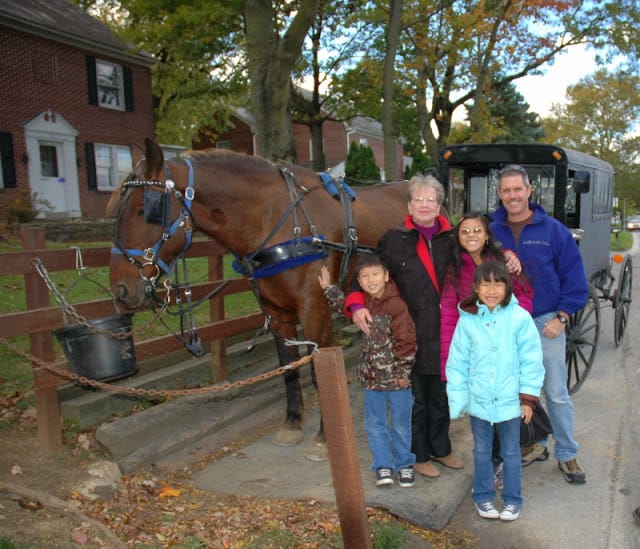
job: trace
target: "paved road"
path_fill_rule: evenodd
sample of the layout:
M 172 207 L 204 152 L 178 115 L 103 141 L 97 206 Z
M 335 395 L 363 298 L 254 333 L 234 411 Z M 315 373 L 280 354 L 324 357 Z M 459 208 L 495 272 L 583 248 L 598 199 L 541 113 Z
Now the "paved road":
M 512 523 L 484 520 L 475 513 L 469 493 L 454 515 L 448 526 L 470 532 L 479 538 L 483 548 L 499 549 L 506 548 L 528 549 L 576 547 L 591 549 L 640 549 L 640 527 L 634 522 L 631 513 L 640 503 L 640 410 L 640 271 L 636 271 L 634 279 L 630 320 L 623 345 L 616 349 L 613 342 L 613 313 L 610 305 L 603 305 L 600 340 L 596 361 L 588 378 L 573 399 L 576 411 L 575 437 L 581 446 L 579 459 L 587 474 L 587 484 L 571 485 L 564 481 L 553 459 L 525 468 L 523 474 L 523 494 L 525 503 L 519 520 Z M 640 257 L 636 245 L 632 251 L 635 269 L 640 269 Z

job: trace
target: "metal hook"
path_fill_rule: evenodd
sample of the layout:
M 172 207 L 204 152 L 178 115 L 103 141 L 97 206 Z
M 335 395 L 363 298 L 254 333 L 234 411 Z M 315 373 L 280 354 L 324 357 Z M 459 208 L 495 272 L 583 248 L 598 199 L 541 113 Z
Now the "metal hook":
M 83 261 L 82 251 L 80 247 L 78 246 L 72 246 L 71 248 L 76 250 L 75 258 L 76 270 L 79 271 L 83 271 L 88 269 L 88 267 L 84 266 Z
M 315 342 L 310 340 L 299 340 L 285 339 L 284 342 L 285 346 L 292 346 L 309 345 L 313 347 L 311 354 L 318 352 L 319 345 Z

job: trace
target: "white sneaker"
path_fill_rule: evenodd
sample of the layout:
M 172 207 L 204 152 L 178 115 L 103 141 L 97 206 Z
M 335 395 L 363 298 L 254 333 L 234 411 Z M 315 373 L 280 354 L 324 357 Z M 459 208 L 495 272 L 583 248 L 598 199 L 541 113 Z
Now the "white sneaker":
M 507 521 L 511 521 L 515 520 L 519 518 L 520 506 L 515 504 L 507 504 L 499 515 L 500 520 Z
M 482 518 L 493 519 L 497 519 L 501 516 L 491 501 L 479 503 L 474 502 L 474 504 L 478 513 Z

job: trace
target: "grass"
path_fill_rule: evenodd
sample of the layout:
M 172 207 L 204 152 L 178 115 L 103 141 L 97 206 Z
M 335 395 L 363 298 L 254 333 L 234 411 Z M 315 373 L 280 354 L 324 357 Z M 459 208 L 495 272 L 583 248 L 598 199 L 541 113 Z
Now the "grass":
M 610 238 L 610 246 L 611 250 L 616 252 L 623 251 L 627 250 L 631 248 L 633 244 L 633 236 L 631 232 L 627 231 L 621 231 L 614 233 L 612 231 Z
M 105 266 L 81 271 L 74 270 L 49 273 L 51 280 L 65 301 L 71 305 L 109 297 L 109 268 Z M 5 396 L 29 392 L 32 387 L 32 368 L 29 361 L 4 346 L 0 346 L 0 396 Z M 0 302 L 0 315 L 27 310 L 26 302 L 24 278 L 18 275 L 0 276 L 0 292 L 3 298 Z M 224 297 L 226 317 L 231 318 L 259 311 L 259 307 L 255 298 L 251 292 L 244 292 Z M 180 318 L 176 315 L 162 315 L 166 325 L 156 322 L 140 337 L 147 339 L 180 331 Z M 199 257 L 187 259 L 189 279 L 192 284 L 208 281 L 208 269 L 207 258 Z M 47 249 L 67 249 L 76 245 L 81 248 L 110 246 L 106 241 L 99 243 L 47 243 Z M 196 327 L 211 322 L 206 301 L 196 308 L 195 315 Z M 154 313 L 149 311 L 135 314 L 133 320 L 133 330 L 137 329 L 148 324 Z M 19 241 L 15 240 L 0 241 L 0 253 L 16 252 L 22 249 Z M 223 259 L 224 278 L 237 278 L 241 277 L 232 268 L 232 257 L 228 255 Z M 24 352 L 29 352 L 29 336 L 12 338 L 11 343 Z M 60 305 L 53 295 L 49 296 L 50 307 Z M 63 353 L 55 342 L 57 356 L 62 357 Z

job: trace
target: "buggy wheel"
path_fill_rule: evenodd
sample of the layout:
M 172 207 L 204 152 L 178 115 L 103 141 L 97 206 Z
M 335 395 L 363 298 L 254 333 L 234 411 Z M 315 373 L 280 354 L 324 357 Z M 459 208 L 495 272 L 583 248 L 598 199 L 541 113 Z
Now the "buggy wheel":
M 622 343 L 628 322 L 630 305 L 632 300 L 631 296 L 632 290 L 632 264 L 630 256 L 626 255 L 619 273 L 618 287 L 616 297 L 614 304 L 615 309 L 614 320 L 614 339 L 616 348 Z
M 566 329 L 566 352 L 567 378 L 567 386 L 570 394 L 575 393 L 585 380 L 594 362 L 600 333 L 600 307 L 599 298 L 594 287 L 590 283 L 588 301 L 581 311 L 570 316 Z

